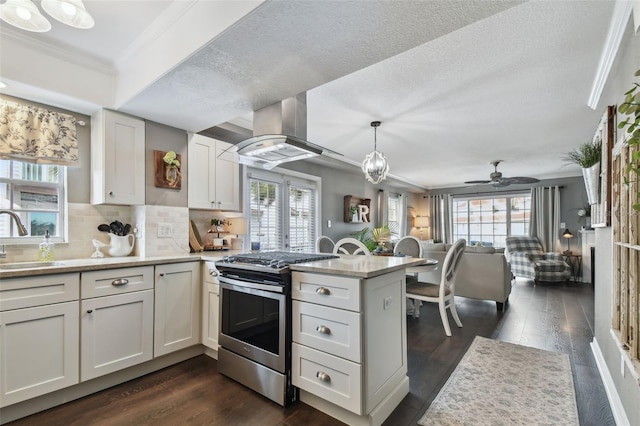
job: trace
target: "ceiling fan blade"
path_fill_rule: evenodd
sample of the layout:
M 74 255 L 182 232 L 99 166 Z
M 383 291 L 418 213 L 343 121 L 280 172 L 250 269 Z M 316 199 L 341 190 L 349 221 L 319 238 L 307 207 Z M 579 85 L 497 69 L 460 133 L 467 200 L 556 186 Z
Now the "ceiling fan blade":
M 472 181 L 466 181 L 463 183 L 468 184 L 485 184 L 493 182 L 490 180 L 474 180 Z
M 504 179 L 499 179 L 501 180 L 497 180 L 492 183 L 492 186 L 497 188 L 498 187 L 505 187 L 510 185 L 512 183 Z
M 510 184 L 525 184 L 536 183 L 540 181 L 539 179 L 530 177 L 510 177 L 506 178 L 502 178 L 502 181 L 506 181 Z

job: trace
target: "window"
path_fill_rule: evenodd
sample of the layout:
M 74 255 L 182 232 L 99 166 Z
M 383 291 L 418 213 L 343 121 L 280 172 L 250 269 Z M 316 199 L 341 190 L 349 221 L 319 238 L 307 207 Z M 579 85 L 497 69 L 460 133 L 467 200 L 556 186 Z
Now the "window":
M 387 200 L 387 223 L 389 227 L 392 241 L 397 241 L 401 236 L 405 235 L 406 215 L 406 207 L 405 200 L 402 194 L 394 193 L 389 193 Z
M 465 238 L 469 244 L 479 243 L 486 246 L 505 247 L 505 240 L 508 235 L 528 235 L 531 197 L 527 194 L 521 194 L 503 195 L 499 197 L 482 198 L 472 197 L 455 197 L 453 203 L 453 239 Z
M 18 214 L 30 234 L 26 237 L 19 237 L 13 219 L 7 214 L 0 215 L 0 235 L 4 242 L 19 243 L 40 241 L 40 237 L 48 230 L 54 240 L 63 241 L 66 235 L 66 221 L 65 217 L 66 203 L 65 183 L 66 179 L 66 166 L 25 163 L 13 160 L 0 160 L 0 210 L 12 210 Z
M 300 252 L 313 252 L 318 227 L 316 211 L 318 210 L 318 183 L 314 181 L 292 176 L 273 173 L 256 172 L 249 175 L 249 232 L 252 243 L 260 242 L 260 250 L 282 250 Z

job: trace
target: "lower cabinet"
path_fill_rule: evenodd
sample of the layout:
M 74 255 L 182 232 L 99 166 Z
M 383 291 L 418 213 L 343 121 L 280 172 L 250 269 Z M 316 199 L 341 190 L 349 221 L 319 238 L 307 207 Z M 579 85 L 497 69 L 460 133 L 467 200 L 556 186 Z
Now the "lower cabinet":
M 78 301 L 75 301 L 2 312 L 0 312 L 0 348 L 1 384 L 0 403 L 2 407 L 60 389 L 78 383 L 78 348 L 79 344 L 78 327 Z
M 81 274 L 82 288 L 82 298 L 80 306 L 81 350 L 80 373 L 81 381 L 85 381 L 151 360 L 153 356 L 153 315 L 154 309 L 153 266 L 85 272 Z M 91 297 L 99 294 L 102 297 Z
M 219 317 L 219 284 L 217 278 L 217 272 L 213 262 L 207 261 L 203 264 L 202 302 L 202 344 L 217 351 L 218 347 Z
M 78 309 L 79 289 L 79 273 L 70 273 L 36 277 L 3 279 L 0 288 L 0 407 L 5 407 L 38 396 L 79 383 L 78 365 L 79 343 Z
M 202 284 L 200 278 L 200 262 L 187 262 L 171 264 L 157 265 L 155 269 L 155 310 L 154 333 L 154 356 L 157 357 L 201 343 L 200 328 L 201 321 L 200 308 L 200 292 Z

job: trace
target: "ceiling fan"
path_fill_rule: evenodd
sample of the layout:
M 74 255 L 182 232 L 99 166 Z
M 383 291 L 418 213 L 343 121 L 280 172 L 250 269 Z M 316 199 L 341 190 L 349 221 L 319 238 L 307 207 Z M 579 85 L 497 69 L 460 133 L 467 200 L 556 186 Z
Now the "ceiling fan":
M 539 179 L 531 177 L 503 177 L 501 172 L 497 172 L 497 167 L 503 160 L 498 160 L 488 163 L 494 165 L 494 171 L 489 175 L 490 179 L 488 180 L 475 180 L 463 182 L 466 184 L 491 184 L 495 187 L 504 187 L 508 186 L 512 184 L 526 184 L 535 183 L 539 182 Z

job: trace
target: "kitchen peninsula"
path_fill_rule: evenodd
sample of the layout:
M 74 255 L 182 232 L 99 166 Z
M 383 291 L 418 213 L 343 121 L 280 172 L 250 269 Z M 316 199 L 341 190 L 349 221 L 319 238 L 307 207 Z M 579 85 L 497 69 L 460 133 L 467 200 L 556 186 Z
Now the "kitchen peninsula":
M 2 422 L 19 418 L 111 386 L 201 354 L 217 356 L 204 346 L 204 330 L 200 333 L 201 318 L 212 315 L 204 307 L 205 293 L 200 291 L 202 279 L 207 279 L 210 267 L 192 268 L 198 262 L 215 260 L 218 256 L 194 254 L 146 258 L 134 257 L 76 260 L 63 260 L 51 267 L 34 269 L 3 269 L 0 264 L 2 317 L 13 324 L 13 315 L 24 310 L 20 300 L 8 301 L 22 291 L 30 292 L 26 285 L 33 281 L 35 290 L 64 278 L 59 297 L 51 303 L 46 297 L 29 302 L 37 309 L 66 308 L 59 315 L 65 319 L 66 337 L 65 344 L 74 343 L 73 347 L 56 347 L 60 352 L 47 357 L 53 367 L 63 372 L 55 387 L 31 374 L 32 382 L 17 390 L 7 389 L 13 401 L 3 397 Z M 381 424 L 409 391 L 406 360 L 405 298 L 404 279 L 405 268 L 421 263 L 422 259 L 344 255 L 340 258 L 292 265 L 293 331 L 293 384 L 300 388 L 302 401 L 349 424 Z M 101 318 L 99 311 L 108 307 L 90 305 L 93 301 L 148 295 L 150 300 L 142 298 L 137 303 L 141 308 L 156 305 L 156 314 L 148 322 L 139 324 L 145 335 L 157 337 L 136 362 L 111 371 L 101 371 L 107 363 L 87 364 L 95 359 L 83 350 L 79 360 L 77 355 L 90 336 L 84 336 L 87 326 Z M 159 333 L 176 322 L 161 312 L 172 312 L 167 304 L 178 299 L 169 296 L 175 284 L 191 290 L 184 292 L 184 303 L 194 307 L 194 312 L 185 313 L 189 327 L 184 329 L 184 338 L 163 342 Z M 131 306 L 127 300 L 113 306 Z M 46 378 L 48 373 L 41 368 L 37 372 Z M 15 317 L 16 324 L 29 320 Z M 3 333 L 9 336 L 10 323 Z M 121 285 L 124 276 L 129 283 Z M 16 364 L 16 375 L 22 364 Z
M 424 259 L 405 257 L 388 257 L 343 255 L 338 258 L 309 263 L 291 265 L 292 275 L 293 322 L 292 343 L 292 383 L 300 389 L 300 400 L 350 425 L 380 425 L 409 392 L 409 380 L 407 375 L 405 279 L 406 267 L 422 264 Z

